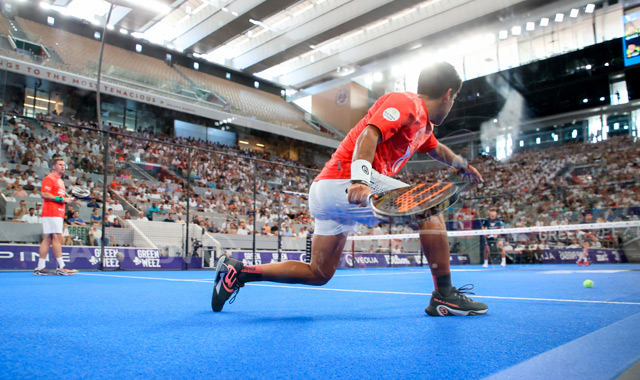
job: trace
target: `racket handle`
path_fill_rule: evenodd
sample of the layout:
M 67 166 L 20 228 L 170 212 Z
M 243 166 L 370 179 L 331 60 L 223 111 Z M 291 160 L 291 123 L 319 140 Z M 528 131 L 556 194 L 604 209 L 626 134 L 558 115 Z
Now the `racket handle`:
M 367 198 L 367 200 L 364 206 L 367 206 L 371 204 L 372 197 L 374 199 L 376 199 L 380 196 L 377 194 L 370 194 Z M 345 193 L 348 194 L 348 189 L 345 189 Z

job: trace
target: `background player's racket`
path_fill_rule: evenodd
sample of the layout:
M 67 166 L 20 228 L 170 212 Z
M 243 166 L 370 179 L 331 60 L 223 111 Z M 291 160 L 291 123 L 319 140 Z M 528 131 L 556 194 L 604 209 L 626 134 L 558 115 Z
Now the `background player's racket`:
M 464 183 L 439 182 L 433 183 L 419 184 L 400 188 L 377 194 L 371 195 L 369 201 L 374 214 L 377 218 L 390 223 L 404 225 L 409 225 L 416 224 L 437 214 L 449 208 L 459 199 L 460 187 Z
M 90 196 L 90 190 L 85 187 L 81 186 L 74 186 L 73 188 L 72 186 L 70 193 L 72 197 L 78 200 L 84 200 L 86 201 L 91 199 Z

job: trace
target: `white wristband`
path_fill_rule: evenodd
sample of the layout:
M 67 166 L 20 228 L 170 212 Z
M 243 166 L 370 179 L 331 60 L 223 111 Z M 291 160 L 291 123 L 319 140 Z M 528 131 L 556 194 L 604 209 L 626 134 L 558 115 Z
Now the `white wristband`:
M 468 163 L 465 159 L 458 155 L 457 155 L 453 158 L 451 166 L 456 169 L 465 169 L 468 167 Z
M 372 168 L 371 163 L 366 160 L 360 159 L 352 162 L 351 167 L 351 181 L 358 181 L 366 183 L 367 185 L 370 183 L 371 173 Z

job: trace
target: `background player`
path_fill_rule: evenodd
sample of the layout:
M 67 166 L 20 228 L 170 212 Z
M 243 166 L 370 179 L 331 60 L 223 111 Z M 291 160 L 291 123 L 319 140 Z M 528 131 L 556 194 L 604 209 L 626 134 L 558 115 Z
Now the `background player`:
M 43 179 L 41 189 L 41 195 L 44 200 L 43 208 L 42 212 L 43 238 L 39 251 L 39 259 L 37 267 L 34 271 L 34 275 L 44 275 L 49 273 L 46 267 L 46 258 L 51 247 L 58 266 L 55 274 L 62 275 L 71 275 L 78 272 L 65 266 L 62 256 L 63 222 L 66 204 L 74 202 L 73 198 L 65 197 L 66 191 L 62 178 L 65 172 L 66 164 L 62 158 L 54 157 L 52 161 L 52 172 Z
M 501 235 L 495 234 L 493 235 L 481 235 L 481 245 L 483 246 L 484 256 L 484 260 L 483 267 L 488 267 L 488 263 L 491 247 L 495 247 L 500 251 L 501 257 L 501 266 L 506 267 L 506 251 L 504 247 L 504 240 Z M 482 221 L 482 229 L 485 230 L 504 229 L 504 222 L 497 216 L 497 212 L 494 208 L 489 211 L 489 218 Z
M 314 285 L 325 285 L 333 276 L 339 263 L 348 235 L 356 230 L 357 222 L 372 226 L 381 222 L 374 217 L 367 201 L 369 194 L 406 186 L 403 182 L 388 177 L 397 173 L 415 151 L 431 154 L 433 158 L 462 171 L 472 179 L 482 181 L 480 173 L 462 158 L 437 141 L 433 133 L 434 126 L 440 125 L 447 116 L 463 83 L 453 67 L 447 63 L 437 63 L 423 70 L 420 75 L 417 94 L 407 92 L 387 94 L 378 99 L 365 116 L 347 135 L 311 186 L 309 196 L 310 211 L 316 219 L 311 251 L 311 264 L 289 261 L 258 266 L 245 266 L 239 261 L 222 256 L 218 265 L 212 300 L 212 309 L 219 312 L 228 298 L 245 283 L 252 281 L 268 281 Z M 485 314 L 488 309 L 484 303 L 474 302 L 463 294 L 467 289 L 453 287 L 451 282 L 449 242 L 443 217 L 439 215 L 420 223 L 420 242 L 430 265 L 435 287 L 430 304 L 425 311 L 433 316 Z

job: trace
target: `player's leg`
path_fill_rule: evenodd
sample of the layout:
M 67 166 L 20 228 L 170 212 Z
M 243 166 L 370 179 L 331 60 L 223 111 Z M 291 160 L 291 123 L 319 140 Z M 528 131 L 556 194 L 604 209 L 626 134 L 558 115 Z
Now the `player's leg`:
M 256 281 L 268 281 L 284 283 L 295 283 L 311 285 L 324 285 L 332 278 L 338 266 L 347 238 L 348 234 L 330 235 L 331 236 L 315 235 L 312 238 L 311 255 L 311 263 L 308 264 L 297 261 L 287 261 L 279 263 L 273 263 L 260 266 L 261 276 L 253 276 L 251 271 L 241 271 L 239 278 L 245 282 Z
M 240 261 L 223 256 L 220 260 L 216 269 L 214 289 L 212 296 L 212 309 L 217 312 L 221 311 L 226 301 L 241 287 L 247 282 L 262 281 L 285 283 L 292 283 L 321 286 L 327 283 L 333 276 L 338 266 L 348 234 L 341 233 L 336 235 L 314 235 L 312 239 L 311 258 L 311 263 L 309 264 L 293 260 L 254 266 L 245 265 Z
M 480 239 L 481 245 L 483 252 L 484 260 L 483 267 L 488 267 L 489 260 L 490 248 L 485 236 L 481 234 Z
M 504 247 L 504 242 L 502 239 L 498 239 L 496 243 L 496 245 L 501 255 L 501 266 L 506 266 L 506 251 Z
M 577 261 L 578 265 L 590 265 L 590 263 L 588 260 L 588 253 L 590 246 L 590 245 L 589 241 L 585 240 L 583 243 L 582 252 L 582 254 Z
M 316 219 L 311 251 L 311 264 L 293 261 L 252 266 L 246 266 L 240 261 L 225 257 L 220 259 L 216 269 L 215 282 L 212 297 L 212 310 L 221 311 L 226 301 L 241 287 L 247 282 L 258 281 L 268 281 L 284 283 L 295 283 L 313 285 L 322 285 L 331 279 L 337 268 L 348 234 L 355 230 L 357 215 L 366 211 L 348 203 L 345 191 L 350 184 L 350 180 L 324 180 L 312 184 L 309 195 L 309 208 Z M 351 212 L 356 215 L 352 219 Z
M 449 243 L 446 229 L 443 217 L 441 214 L 428 219 L 420 224 L 420 231 L 419 235 L 421 245 L 427 259 L 432 274 L 434 278 L 434 283 L 436 290 L 441 287 L 451 288 L 450 269 L 450 258 Z M 442 278 L 438 284 L 438 278 Z
M 61 275 L 71 275 L 77 273 L 78 271 L 72 269 L 65 265 L 62 256 L 62 244 L 63 238 L 62 233 L 56 233 L 51 235 L 52 237 L 52 242 L 51 244 L 53 253 L 58 265 L 56 272 L 56 274 Z
M 46 258 L 49 252 L 52 240 L 52 235 L 45 233 L 44 232 L 42 241 L 39 248 L 39 258 L 37 267 L 34 271 L 34 275 L 44 275 L 48 274 L 48 270 L 45 268 L 46 264 Z
M 449 244 L 444 218 L 440 214 L 421 223 L 419 232 L 420 242 L 428 262 L 434 282 L 435 289 L 431 297 L 430 305 L 424 310 L 428 315 L 435 316 L 468 315 L 484 314 L 488 311 L 487 304 L 474 301 L 464 295 L 466 290 L 471 290 L 465 287 L 457 289 L 451 285 L 450 257 Z

